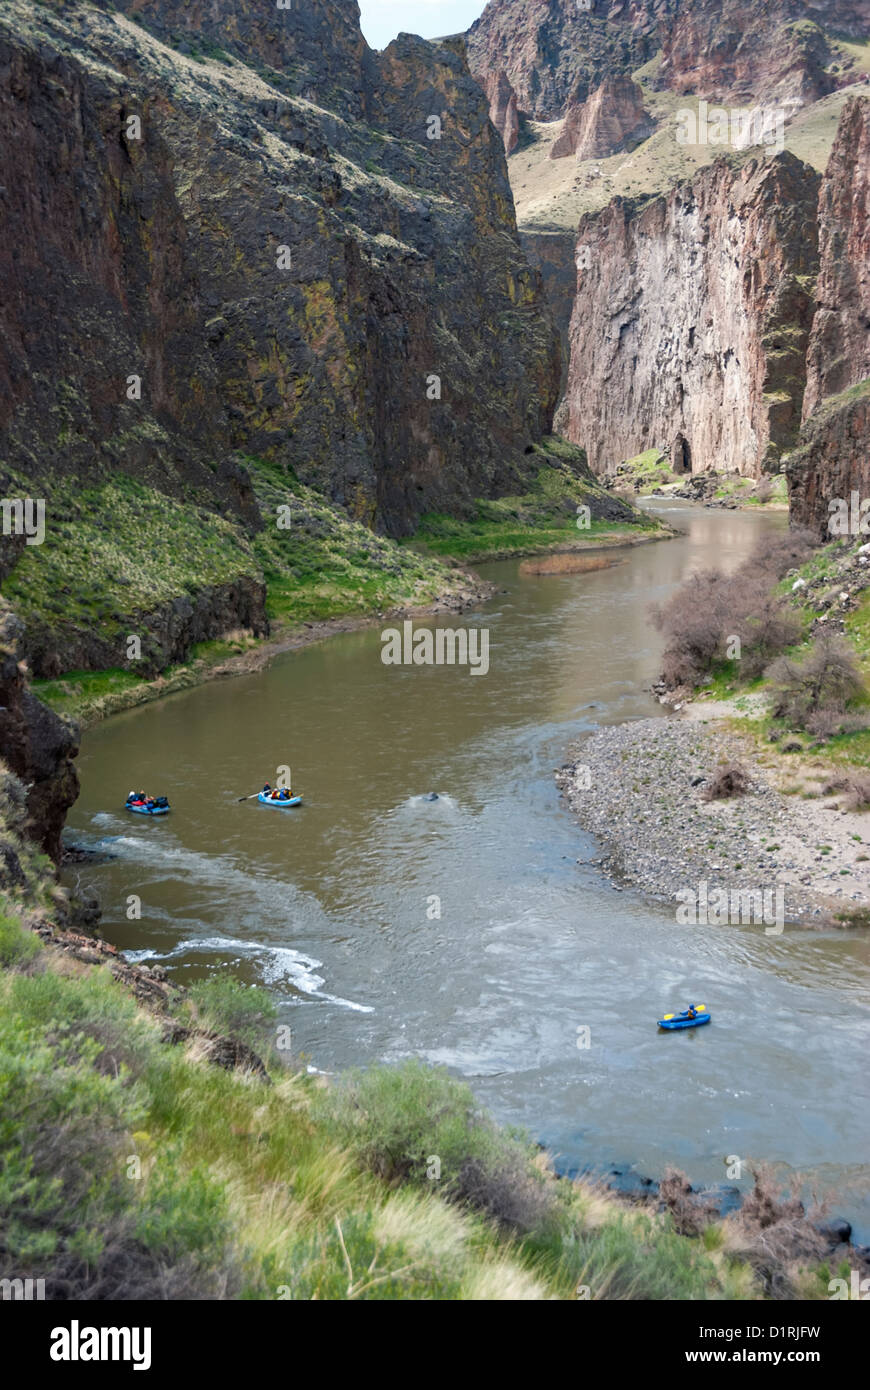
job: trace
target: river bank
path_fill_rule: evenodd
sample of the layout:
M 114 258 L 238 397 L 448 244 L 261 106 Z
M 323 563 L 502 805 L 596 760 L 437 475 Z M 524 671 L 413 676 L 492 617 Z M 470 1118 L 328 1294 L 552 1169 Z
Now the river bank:
M 127 672 L 72 672 L 56 680 L 32 682 L 34 693 L 58 713 L 71 717 L 86 730 L 112 715 L 209 682 L 264 670 L 279 655 L 304 648 L 340 634 L 362 630 L 382 623 L 468 612 L 492 597 L 498 587 L 464 566 L 509 557 L 625 549 L 660 540 L 673 539 L 674 532 L 664 523 L 653 529 L 637 531 L 604 531 L 594 538 L 574 541 L 563 538 L 548 545 L 500 546 L 453 561 L 453 568 L 443 567 L 450 584 L 430 602 L 403 604 L 300 622 L 273 622 L 269 636 L 257 637 L 248 630 L 231 633 L 217 641 L 200 644 L 189 660 L 147 680 L 136 680 Z
M 690 706 L 691 715 L 647 719 L 600 729 L 572 749 L 575 759 L 557 772 L 557 782 L 580 824 L 607 848 L 601 867 L 615 879 L 638 886 L 650 897 L 679 906 L 688 900 L 680 894 L 725 890 L 729 895 L 756 892 L 780 893 L 786 921 L 830 927 L 870 904 L 870 817 L 783 794 L 771 769 L 763 765 L 751 742 L 718 718 L 704 719 L 703 706 Z M 705 795 L 720 765 L 739 762 L 751 776 L 747 795 L 709 801 Z
M 470 571 L 462 570 L 445 591 L 430 603 L 403 605 L 385 610 L 357 613 L 292 624 L 276 623 L 267 637 L 258 638 L 248 631 L 228 634 L 224 639 L 203 645 L 191 660 L 149 679 L 112 687 L 112 673 L 73 673 L 52 682 L 33 682 L 34 693 L 52 708 L 75 719 L 82 730 L 92 727 L 110 716 L 207 683 L 263 670 L 280 654 L 301 649 L 340 634 L 361 630 L 381 622 L 446 614 L 460 614 L 492 597 L 496 587 Z

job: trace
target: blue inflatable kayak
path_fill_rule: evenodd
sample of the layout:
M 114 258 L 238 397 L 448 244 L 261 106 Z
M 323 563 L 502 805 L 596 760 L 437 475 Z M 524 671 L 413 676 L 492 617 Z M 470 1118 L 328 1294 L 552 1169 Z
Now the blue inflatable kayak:
M 126 803 L 126 809 L 135 813 L 152 816 L 159 816 L 168 814 L 171 808 L 168 804 L 164 805 L 156 805 L 149 807 L 143 804 L 138 804 Z
M 287 799 L 274 799 L 261 792 L 258 796 L 258 801 L 262 804 L 272 807 L 279 808 L 285 808 L 297 806 L 302 802 L 302 796 L 294 796 Z
M 666 1014 L 663 1019 L 658 1021 L 658 1027 L 662 1029 L 673 1030 L 697 1027 L 710 1022 L 711 1016 L 705 1005 L 696 1005 L 695 1010 L 695 1017 L 691 1018 L 688 1015 L 688 1010 L 678 1014 Z

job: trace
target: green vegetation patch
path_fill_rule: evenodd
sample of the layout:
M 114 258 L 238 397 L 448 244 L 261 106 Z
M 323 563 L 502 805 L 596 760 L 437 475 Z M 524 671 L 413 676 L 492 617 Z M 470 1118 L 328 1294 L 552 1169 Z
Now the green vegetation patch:
M 469 562 L 581 546 L 589 542 L 605 544 L 639 533 L 663 532 L 661 524 L 627 502 L 612 497 L 588 471 L 582 451 L 565 441 L 552 439 L 533 450 L 540 467 L 529 493 L 492 500 L 477 499 L 473 517 L 457 518 L 438 513 L 425 514 L 414 537 L 404 544 L 438 555 L 455 557 Z M 581 508 L 589 508 L 590 525 L 577 523 L 585 520 Z
M 441 563 L 411 551 L 369 530 L 277 465 L 250 456 L 244 460 L 250 472 L 265 525 L 255 538 L 252 547 L 267 584 L 269 618 L 283 624 L 325 619 L 346 614 L 373 612 L 393 607 L 424 605 L 461 584 L 461 580 Z
M 132 618 L 153 612 L 182 593 L 194 594 L 206 586 L 223 583 L 257 570 L 249 542 L 239 528 L 206 509 L 185 503 L 119 474 L 100 486 L 78 491 L 70 482 L 56 482 L 46 502 L 45 540 L 41 545 L 26 546 L 12 574 L 4 581 L 4 593 L 30 628 L 56 633 L 59 644 L 77 633 L 95 633 L 105 642 L 119 641 L 119 655 Z

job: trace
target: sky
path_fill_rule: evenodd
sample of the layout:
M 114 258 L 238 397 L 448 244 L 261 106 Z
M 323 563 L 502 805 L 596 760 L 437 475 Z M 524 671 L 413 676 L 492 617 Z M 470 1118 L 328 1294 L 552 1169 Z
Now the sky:
M 371 46 L 377 49 L 383 48 L 401 32 L 418 34 L 427 39 L 465 31 L 482 12 L 485 6 L 485 0 L 359 0 L 363 33 Z

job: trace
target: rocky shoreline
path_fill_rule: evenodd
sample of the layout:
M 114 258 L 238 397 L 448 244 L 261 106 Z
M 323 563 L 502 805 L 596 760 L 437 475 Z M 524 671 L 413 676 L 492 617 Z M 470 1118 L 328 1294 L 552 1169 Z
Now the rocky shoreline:
M 746 739 L 714 720 L 703 724 L 695 717 L 661 717 L 601 728 L 571 750 L 575 759 L 557 771 L 556 780 L 578 822 L 600 842 L 606 854 L 595 862 L 616 881 L 640 887 L 646 895 L 678 908 L 687 902 L 686 892 L 715 903 L 714 890 L 725 890 L 733 909 L 734 894 L 767 893 L 772 906 L 779 891 L 785 922 L 819 926 L 844 925 L 840 916 L 870 906 L 870 859 L 865 851 L 865 838 L 870 841 L 869 818 L 783 794 Z M 724 800 L 705 800 L 705 792 L 720 763 L 739 762 L 751 775 L 747 794 Z

